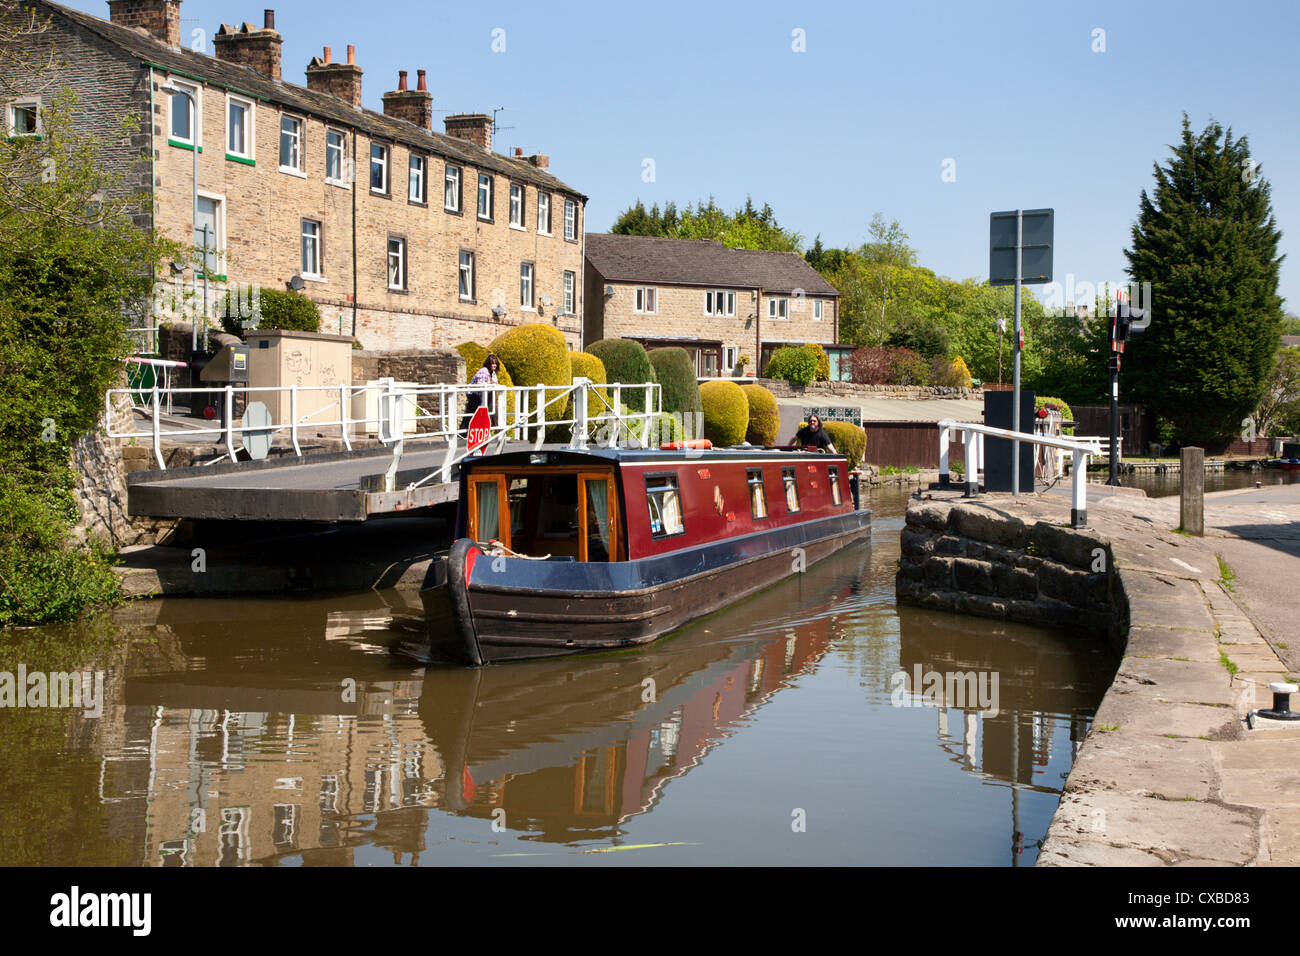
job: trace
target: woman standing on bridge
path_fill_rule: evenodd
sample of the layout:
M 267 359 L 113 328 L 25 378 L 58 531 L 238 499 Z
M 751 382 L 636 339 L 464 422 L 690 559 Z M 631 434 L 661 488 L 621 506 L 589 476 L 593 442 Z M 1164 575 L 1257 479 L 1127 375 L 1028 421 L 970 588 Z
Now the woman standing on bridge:
M 467 432 L 472 415 L 481 405 L 486 405 L 490 415 L 495 415 L 495 391 L 487 388 L 467 392 L 466 408 L 461 428 L 461 432 Z M 495 354 L 489 353 L 485 359 L 482 367 L 474 374 L 469 384 L 478 386 L 497 385 L 500 360 Z

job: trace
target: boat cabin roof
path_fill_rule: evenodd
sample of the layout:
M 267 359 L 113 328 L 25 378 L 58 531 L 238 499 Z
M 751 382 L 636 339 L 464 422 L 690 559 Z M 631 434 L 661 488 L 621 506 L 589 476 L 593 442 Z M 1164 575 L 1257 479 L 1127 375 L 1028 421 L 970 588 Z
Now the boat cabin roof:
M 769 449 L 758 446 L 683 450 L 674 450 L 654 448 L 602 447 L 580 449 L 558 444 L 544 444 L 541 448 L 506 452 L 501 454 L 477 456 L 462 459 L 461 468 L 542 465 L 621 464 L 674 463 L 694 464 L 702 462 L 751 461 L 758 459 L 770 461 L 795 461 L 804 458 L 821 461 L 843 460 L 844 456 L 798 450 Z M 533 457 L 546 454 L 545 463 Z

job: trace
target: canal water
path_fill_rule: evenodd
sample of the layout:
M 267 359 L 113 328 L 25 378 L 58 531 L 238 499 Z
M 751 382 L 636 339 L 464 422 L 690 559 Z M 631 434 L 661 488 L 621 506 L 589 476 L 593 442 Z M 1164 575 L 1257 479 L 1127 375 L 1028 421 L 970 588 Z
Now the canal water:
M 1224 469 L 1205 472 L 1205 493 L 1255 487 L 1258 481 L 1265 486 L 1300 482 L 1300 472 L 1286 471 L 1279 469 Z M 1122 483 L 1126 486 L 1140 488 L 1146 491 L 1148 497 L 1166 497 L 1180 494 L 1180 473 L 1175 470 L 1166 473 L 1140 472 L 1121 476 Z
M 895 606 L 894 579 L 906 492 L 874 495 L 874 538 L 643 651 L 476 669 L 422 668 L 390 655 L 388 645 L 418 633 L 418 600 L 395 592 L 327 599 L 163 600 L 136 604 L 99 625 L 20 632 L 4 640 L 0 671 L 99 670 L 105 675 L 100 716 L 60 709 L 0 709 L 0 864 L 196 866 L 281 865 L 957 864 L 1031 865 L 1116 660 L 1096 642 L 1008 624 Z

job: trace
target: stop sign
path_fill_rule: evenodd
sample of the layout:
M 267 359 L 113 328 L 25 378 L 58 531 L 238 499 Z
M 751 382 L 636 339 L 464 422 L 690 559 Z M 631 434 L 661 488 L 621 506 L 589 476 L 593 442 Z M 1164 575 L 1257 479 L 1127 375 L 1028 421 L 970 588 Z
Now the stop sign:
M 487 444 L 491 425 L 491 420 L 486 406 L 479 406 L 472 416 L 467 432 L 468 453 L 474 453 Z

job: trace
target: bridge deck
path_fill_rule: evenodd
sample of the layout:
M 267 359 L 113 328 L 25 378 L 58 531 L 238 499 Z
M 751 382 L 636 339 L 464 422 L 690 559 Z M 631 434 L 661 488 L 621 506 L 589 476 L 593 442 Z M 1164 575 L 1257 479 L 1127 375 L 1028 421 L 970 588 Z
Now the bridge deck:
M 413 491 L 404 488 L 442 465 L 447 450 L 445 443 L 433 441 L 405 448 L 396 482 L 397 491 L 383 492 L 383 477 L 392 460 L 391 449 L 382 448 L 296 457 L 288 456 L 262 461 L 229 463 L 133 473 L 128 476 L 128 511 L 132 516 L 232 520 L 360 522 L 374 515 L 400 512 L 455 501 L 459 492 L 455 482 L 444 484 L 432 479 Z M 529 446 L 511 443 L 510 449 Z

